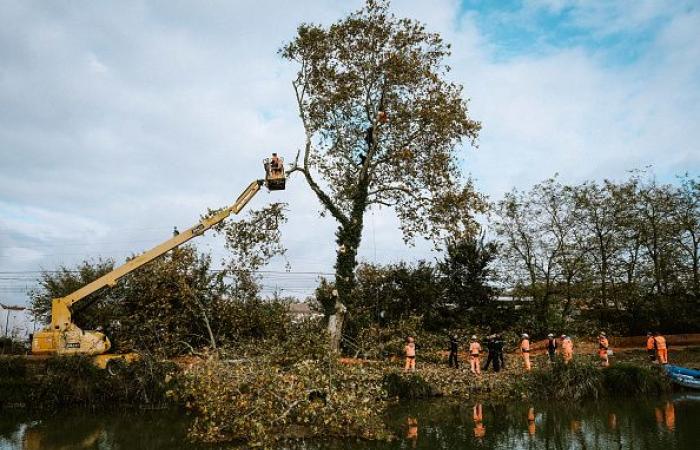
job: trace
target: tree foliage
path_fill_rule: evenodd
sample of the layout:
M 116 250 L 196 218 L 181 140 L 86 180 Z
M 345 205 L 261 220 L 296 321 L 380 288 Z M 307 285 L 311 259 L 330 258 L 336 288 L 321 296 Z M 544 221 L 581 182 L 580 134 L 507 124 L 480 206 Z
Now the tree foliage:
M 197 253 L 193 246 L 183 246 L 168 253 L 126 276 L 113 288 L 99 291 L 86 301 L 91 306 L 74 311 L 74 320 L 84 329 L 104 328 L 118 350 L 139 350 L 168 355 L 181 354 L 207 347 L 236 346 L 241 340 L 275 338 L 282 334 L 286 321 L 286 304 L 281 301 L 263 301 L 258 296 L 258 287 L 246 271 L 232 272 L 212 270 L 210 256 Z M 76 270 L 64 267 L 54 272 L 45 272 L 40 281 L 40 286 L 32 295 L 33 309 L 39 318 L 47 318 L 52 298 L 65 295 L 111 270 L 113 263 L 109 261 L 83 262 Z
M 650 328 L 663 327 L 670 331 L 691 331 L 699 325 L 697 280 L 698 272 L 700 205 L 697 181 L 686 176 L 676 185 L 658 183 L 652 175 L 636 172 L 624 181 L 585 182 L 579 185 L 562 185 L 556 178 L 547 180 L 528 191 L 511 191 L 498 203 L 493 226 L 502 243 L 503 253 L 500 263 L 504 280 L 513 288 L 513 292 L 531 300 L 534 330 L 544 334 L 551 328 L 560 328 L 580 314 L 579 320 L 586 318 L 622 333 L 640 333 Z
M 458 145 L 464 141 L 474 142 L 481 125 L 469 117 L 461 86 L 447 80 L 449 48 L 438 34 L 428 32 L 422 24 L 410 19 L 398 18 L 389 12 L 388 1 L 368 0 L 364 7 L 329 27 L 307 24 L 299 26 L 296 37 L 279 51 L 282 57 L 295 63 L 298 69 L 293 85 L 305 136 L 302 162 L 291 170 L 301 172 L 323 207 L 322 214 L 329 214 L 338 222 L 336 272 L 337 314 L 344 310 L 354 284 L 357 252 L 361 239 L 365 211 L 372 204 L 392 208 L 399 217 L 404 238 L 410 243 L 418 234 L 435 240 L 446 235 L 470 233 L 477 228 L 472 215 L 484 208 L 484 203 L 474 190 L 472 183 L 462 177 L 458 161 Z M 342 328 L 342 314 L 338 314 L 329 327 L 336 341 Z

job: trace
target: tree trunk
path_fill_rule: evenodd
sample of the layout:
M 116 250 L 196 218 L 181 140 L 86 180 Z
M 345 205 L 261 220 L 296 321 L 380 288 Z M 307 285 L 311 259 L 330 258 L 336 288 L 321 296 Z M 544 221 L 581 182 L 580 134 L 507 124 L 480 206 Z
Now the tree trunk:
M 357 264 L 357 252 L 360 243 L 363 223 L 363 210 L 351 218 L 350 222 L 346 227 L 340 226 L 336 234 L 338 247 L 335 269 L 335 283 L 337 293 L 333 313 L 329 316 L 327 329 L 330 337 L 331 349 L 336 352 L 340 350 L 340 345 L 347 312 L 347 307 L 351 302 L 351 296 L 355 281 L 355 271 Z

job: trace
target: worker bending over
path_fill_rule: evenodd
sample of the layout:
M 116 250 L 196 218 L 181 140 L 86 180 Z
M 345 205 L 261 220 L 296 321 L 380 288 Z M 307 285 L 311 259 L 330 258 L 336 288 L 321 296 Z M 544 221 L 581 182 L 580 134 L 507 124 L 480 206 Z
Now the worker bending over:
M 415 343 L 413 338 L 409 336 L 405 347 L 405 359 L 406 357 L 404 371 L 406 372 L 411 371 L 415 371 L 415 364 L 416 354 Z
M 573 359 L 573 343 L 570 337 L 565 335 L 561 336 L 562 341 L 561 346 L 565 364 L 568 363 Z
M 520 346 L 522 356 L 524 363 L 524 367 L 526 371 L 531 371 L 530 353 L 530 349 L 529 334 L 522 334 L 522 338 Z
M 477 375 L 481 375 L 480 358 L 481 346 L 478 341 L 476 335 L 471 336 L 471 342 L 469 347 L 470 359 L 470 368 L 471 372 Z
M 654 335 L 655 345 L 657 353 L 658 362 L 661 364 L 668 364 L 668 359 L 667 346 L 665 337 L 660 334 L 659 332 L 655 332 Z
M 601 332 L 598 339 L 599 347 L 598 351 L 602 366 L 607 367 L 609 366 L 608 349 L 609 351 L 609 342 L 604 332 Z

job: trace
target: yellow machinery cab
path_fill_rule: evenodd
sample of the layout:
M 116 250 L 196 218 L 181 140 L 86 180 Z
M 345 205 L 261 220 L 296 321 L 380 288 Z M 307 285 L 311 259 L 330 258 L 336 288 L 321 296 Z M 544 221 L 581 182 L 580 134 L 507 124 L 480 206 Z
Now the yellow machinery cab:
M 283 158 L 279 157 L 274 153 L 272 157 L 264 159 L 263 162 L 265 170 L 265 184 L 270 191 L 281 190 L 285 190 L 286 181 L 286 177 Z

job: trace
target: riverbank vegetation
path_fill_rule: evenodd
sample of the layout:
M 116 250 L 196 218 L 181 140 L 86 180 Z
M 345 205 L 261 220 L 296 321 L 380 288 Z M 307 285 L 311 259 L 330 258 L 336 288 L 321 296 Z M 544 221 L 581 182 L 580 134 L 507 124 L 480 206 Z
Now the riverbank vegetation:
M 123 366 L 117 375 L 111 376 L 94 365 L 89 357 L 57 357 L 39 361 L 29 360 L 20 356 L 0 358 L 0 408 L 17 408 L 33 410 L 52 410 L 75 407 L 90 409 L 117 407 L 163 408 L 174 404 L 178 372 L 174 363 L 166 361 L 158 361 L 146 356 L 131 364 Z

